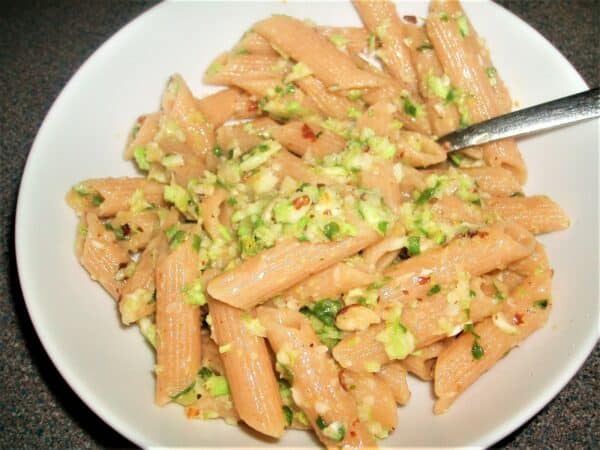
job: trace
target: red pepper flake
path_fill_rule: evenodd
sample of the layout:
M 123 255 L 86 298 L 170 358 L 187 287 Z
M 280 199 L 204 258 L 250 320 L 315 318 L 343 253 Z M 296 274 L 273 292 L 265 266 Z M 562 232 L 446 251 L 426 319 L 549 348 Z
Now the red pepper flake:
M 258 112 L 258 102 L 254 101 L 250 101 L 248 104 L 248 105 L 247 109 L 249 113 L 254 113 Z
M 481 238 L 484 238 L 488 236 L 489 234 L 488 232 L 484 231 L 480 231 L 476 234 Z
M 430 281 L 430 277 L 424 276 L 418 276 L 416 279 L 417 284 L 422 285 L 423 285 L 429 282 Z
M 412 24 L 417 24 L 417 20 L 416 16 L 412 15 L 406 15 L 404 16 L 403 17 L 404 21 L 405 21 Z
M 514 325 L 520 325 L 524 323 L 523 316 L 521 313 L 515 313 L 514 317 L 513 315 L 513 320 L 512 320 Z
M 350 434 L 353 438 L 354 437 L 356 436 L 356 432 L 352 430 L 351 432 L 350 430 Z
M 475 230 L 468 230 L 466 234 L 469 238 L 473 238 L 474 236 L 478 235 L 478 232 Z
M 410 292 L 406 289 L 402 289 L 401 292 L 403 295 L 408 295 L 409 293 Z
M 305 206 L 310 204 L 310 199 L 307 195 L 303 195 L 305 196 L 298 197 L 293 200 L 292 203 L 295 209 L 298 210 Z
M 305 123 L 302 127 L 302 135 L 304 139 L 307 139 L 313 142 L 314 142 L 318 139 L 317 138 L 315 134 L 311 128 Z
M 197 408 L 193 407 L 190 407 L 186 409 L 186 416 L 189 418 L 191 418 L 199 416 L 200 412 L 201 411 Z
M 131 231 L 130 226 L 126 223 L 124 224 L 123 224 L 121 228 L 124 236 L 128 236 L 129 235 Z

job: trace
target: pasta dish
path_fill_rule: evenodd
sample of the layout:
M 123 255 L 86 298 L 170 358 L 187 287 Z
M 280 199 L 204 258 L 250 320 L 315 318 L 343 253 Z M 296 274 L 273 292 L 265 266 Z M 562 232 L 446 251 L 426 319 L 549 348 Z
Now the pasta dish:
M 333 27 L 280 14 L 254 24 L 231 50 L 217 57 L 204 73 L 204 82 L 224 89 L 198 99 L 178 73 L 170 77 L 157 110 L 138 117 L 129 136 L 124 155 L 137 166 L 139 177 L 85 179 L 70 189 L 66 200 L 80 218 L 75 251 L 82 267 L 114 298 L 123 325 L 137 325 L 155 353 L 155 405 L 181 404 L 188 419 L 222 419 L 231 424 L 242 423 L 267 436 L 280 438 L 287 428 L 312 430 L 325 447 L 374 447 L 398 427 L 397 408 L 410 402 L 409 375 L 433 383 L 435 414 L 443 414 L 466 388 L 547 321 L 552 305 L 552 268 L 536 235 L 564 229 L 570 224 L 562 209 L 546 195 L 527 196 L 522 193 L 528 170 L 513 138 L 448 154 L 436 137 L 510 111 L 514 103 L 486 48 L 458 1 L 432 1 L 427 18 L 401 15 L 392 1 L 353 1 L 364 27 Z

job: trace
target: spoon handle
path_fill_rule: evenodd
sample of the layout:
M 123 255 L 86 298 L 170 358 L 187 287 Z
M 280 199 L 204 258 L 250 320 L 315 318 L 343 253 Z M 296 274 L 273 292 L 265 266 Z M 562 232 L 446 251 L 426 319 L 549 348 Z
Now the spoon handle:
M 445 135 L 439 138 L 438 142 L 445 146 L 448 152 L 459 150 L 466 147 L 483 144 L 501 139 L 519 136 L 568 124 L 600 116 L 600 89 L 599 87 L 573 95 L 506 114 Z

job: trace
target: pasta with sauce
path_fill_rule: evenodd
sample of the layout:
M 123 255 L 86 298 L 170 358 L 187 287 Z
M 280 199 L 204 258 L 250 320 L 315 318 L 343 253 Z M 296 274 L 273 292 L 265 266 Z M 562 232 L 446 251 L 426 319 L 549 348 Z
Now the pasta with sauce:
M 222 91 L 197 99 L 180 74 L 170 77 L 158 111 L 139 116 L 124 153 L 144 176 L 82 180 L 67 195 L 67 201 L 80 218 L 75 250 L 82 267 L 115 299 L 123 325 L 137 325 L 156 353 L 156 404 L 180 403 L 189 419 L 223 419 L 232 425 L 241 421 L 266 436 L 280 438 L 287 428 L 311 429 L 326 447 L 371 447 L 399 427 L 395 406 L 410 403 L 409 373 L 434 385 L 436 415 L 445 412 L 462 392 L 512 348 L 544 324 L 550 312 L 552 269 L 535 235 L 565 229 L 570 223 L 561 208 L 546 196 L 523 196 L 527 171 L 514 139 L 446 155 L 435 136 L 508 112 L 512 101 L 487 51 L 458 1 L 433 1 L 423 25 L 412 16 L 402 17 L 390 1 L 354 0 L 365 28 L 316 26 L 289 16 L 273 16 L 256 23 L 230 51 L 218 56 L 204 74 L 204 82 L 224 86 Z

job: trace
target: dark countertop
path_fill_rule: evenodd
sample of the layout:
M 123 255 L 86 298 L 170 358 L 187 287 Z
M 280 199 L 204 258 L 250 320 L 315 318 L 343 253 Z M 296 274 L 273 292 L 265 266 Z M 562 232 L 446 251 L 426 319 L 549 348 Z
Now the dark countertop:
M 60 376 L 44 351 L 28 317 L 17 278 L 14 251 L 14 215 L 19 184 L 28 152 L 43 118 L 66 82 L 91 53 L 117 30 L 152 5 L 153 1 L 128 0 L 90 0 L 83 2 L 72 0 L 58 2 L 6 0 L 0 4 L 0 162 L 0 347 L 0 448 L 133 447 L 131 443 L 107 426 L 83 404 Z M 509 448 L 596 448 L 600 445 L 599 396 L 600 352 L 597 347 L 578 373 L 554 400 L 532 419 L 496 446 Z M 600 85 L 600 51 L 598 46 L 600 33 L 600 3 L 596 0 L 499 0 L 498 2 L 517 14 L 543 34 L 570 60 L 590 86 Z

